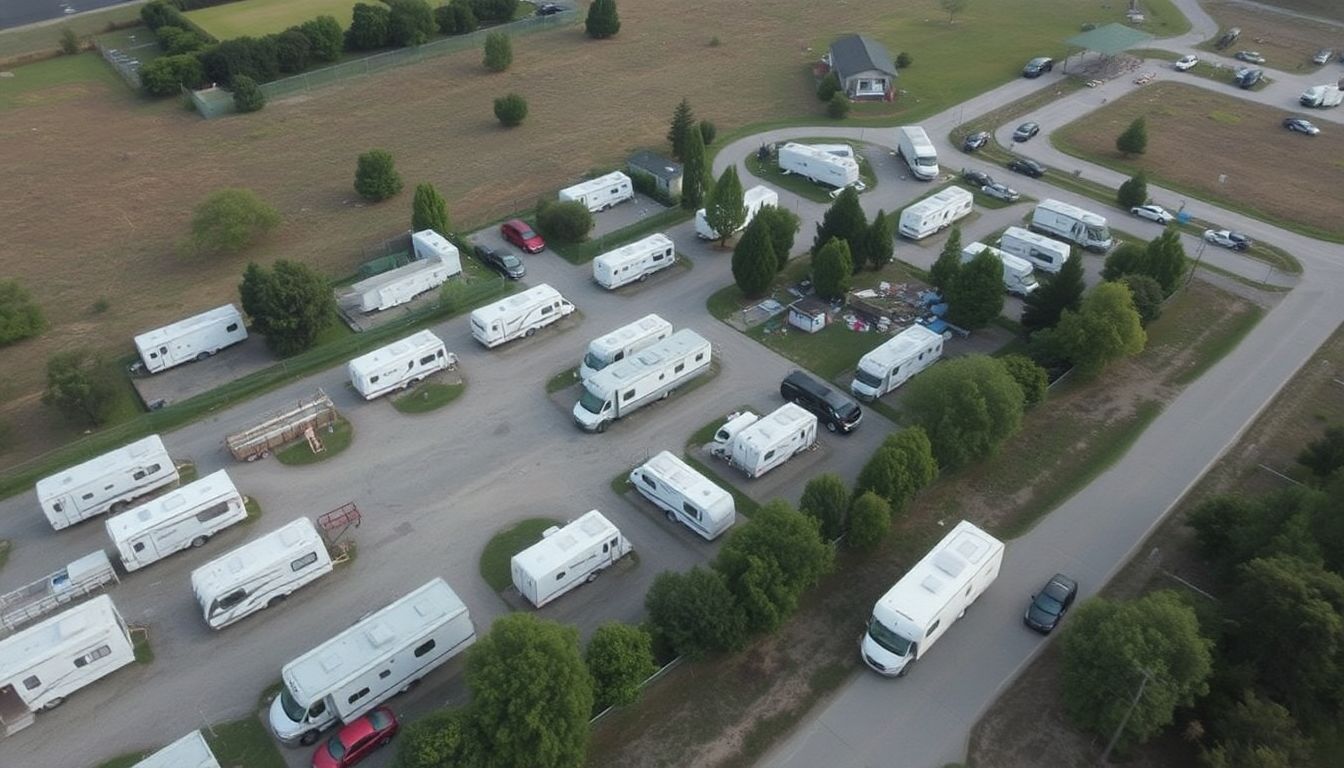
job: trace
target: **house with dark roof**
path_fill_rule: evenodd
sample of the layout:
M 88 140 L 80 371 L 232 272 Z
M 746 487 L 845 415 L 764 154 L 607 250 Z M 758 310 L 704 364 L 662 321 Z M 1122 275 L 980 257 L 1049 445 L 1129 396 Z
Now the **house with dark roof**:
M 653 177 L 655 186 L 669 197 L 675 198 L 681 196 L 682 188 L 683 169 L 680 164 L 651 151 L 641 150 L 630 157 L 627 164 L 632 173 L 643 173 Z
M 890 55 L 881 43 L 861 35 L 854 34 L 840 38 L 831 45 L 826 59 L 830 69 L 836 73 L 845 94 L 853 100 L 878 99 L 890 100 L 894 93 L 894 86 L 897 70 Z

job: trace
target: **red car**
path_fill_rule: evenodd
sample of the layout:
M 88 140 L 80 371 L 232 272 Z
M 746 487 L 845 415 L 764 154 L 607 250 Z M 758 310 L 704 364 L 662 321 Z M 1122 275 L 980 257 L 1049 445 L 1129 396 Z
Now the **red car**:
M 514 219 L 501 224 L 501 234 L 505 240 L 528 253 L 538 253 L 546 247 L 543 239 L 537 234 L 532 229 L 525 221 Z
M 378 748 L 387 744 L 400 728 L 393 711 L 385 707 L 379 707 L 354 721 L 344 726 L 315 752 L 312 762 L 313 768 L 344 768 L 357 764 Z

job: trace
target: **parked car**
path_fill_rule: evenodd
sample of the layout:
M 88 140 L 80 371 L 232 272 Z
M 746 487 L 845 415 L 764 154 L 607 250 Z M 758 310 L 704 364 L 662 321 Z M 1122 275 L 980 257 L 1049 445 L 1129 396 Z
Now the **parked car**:
M 980 131 L 969 135 L 964 139 L 962 147 L 963 151 L 972 152 L 985 146 L 989 141 L 991 137 L 990 133 L 984 131 Z
M 1047 635 L 1055 629 L 1075 600 L 1078 589 L 1077 582 L 1065 575 L 1057 573 L 1034 595 L 1024 615 L 1023 622 L 1030 628 Z
M 1263 70 L 1259 69 L 1242 69 L 1237 71 L 1236 76 L 1236 83 L 1240 88 L 1245 89 L 1251 88 L 1260 82 L 1263 78 Z
M 1250 63 L 1257 64 L 1263 64 L 1266 60 L 1258 51 L 1238 51 L 1234 56 L 1236 59 Z
M 1022 73 L 1025 78 L 1035 78 L 1053 69 L 1053 59 L 1048 57 L 1038 57 L 1030 60 L 1024 68 Z
M 1135 206 L 1130 209 L 1131 214 L 1152 221 L 1165 225 L 1174 220 L 1175 216 L 1160 206 L 1152 204 L 1144 204 L 1146 205 Z
M 1206 230 L 1203 235 L 1204 240 L 1210 243 L 1238 251 L 1245 251 L 1253 244 L 1249 237 L 1241 233 L 1230 230 Z
M 313 768 L 346 768 L 357 764 L 375 750 L 387 744 L 398 731 L 399 725 L 394 713 L 386 707 L 379 707 L 344 726 L 314 753 L 312 764 Z
M 537 253 L 545 249 L 545 242 L 527 223 L 519 219 L 515 219 L 504 222 L 500 229 L 502 237 L 508 242 L 520 248 L 528 253 Z
M 973 186 L 982 188 L 995 183 L 992 177 L 985 173 L 977 170 L 969 169 L 963 169 L 961 178 Z
M 1041 178 L 1045 173 L 1045 168 L 1040 164 L 1032 160 L 1024 158 L 1015 158 L 1006 165 L 1010 170 L 1027 175 L 1034 178 Z
M 1024 142 L 1029 140 L 1038 134 L 1040 130 L 1039 124 L 1032 121 L 1021 123 L 1014 132 L 1012 137 L 1014 142 Z
M 475 255 L 486 265 L 496 270 L 509 279 L 517 280 L 525 276 L 527 270 L 521 259 L 512 253 L 484 245 L 476 244 L 474 248 Z
M 862 411 L 857 403 L 822 381 L 800 370 L 795 370 L 785 377 L 780 386 L 780 394 L 786 400 L 794 403 L 816 415 L 830 432 L 849 433 L 858 427 L 862 417 Z
M 1321 65 L 1327 64 L 1333 56 L 1333 51 L 1330 49 L 1320 49 L 1313 57 L 1312 61 L 1314 64 Z
M 1187 71 L 1191 69 L 1199 63 L 1198 57 L 1191 55 L 1186 55 L 1177 60 L 1173 65 L 1174 68 L 1179 71 Z
M 565 7 L 551 3 L 543 3 L 538 6 L 535 13 L 536 16 L 547 16 L 557 14 L 566 10 L 568 10 Z
M 1020 193 L 1013 189 L 1003 184 L 997 183 L 992 183 L 984 186 L 981 190 L 985 195 L 1008 202 L 1014 202 L 1021 198 Z
M 1295 117 L 1284 118 L 1283 125 L 1288 130 L 1314 136 L 1320 133 L 1320 129 L 1305 118 Z

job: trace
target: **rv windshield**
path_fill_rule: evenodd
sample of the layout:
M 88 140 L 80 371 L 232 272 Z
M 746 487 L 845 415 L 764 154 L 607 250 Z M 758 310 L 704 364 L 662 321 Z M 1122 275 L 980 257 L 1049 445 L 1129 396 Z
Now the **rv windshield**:
M 881 386 L 881 380 L 861 367 L 856 370 L 855 378 L 860 382 L 868 386 L 875 388 Z
M 600 415 L 606 405 L 606 401 L 602 398 L 594 394 L 585 386 L 579 400 L 579 405 L 584 409 L 596 415 Z
M 302 723 L 307 713 L 306 708 L 298 704 L 294 699 L 286 686 L 281 688 L 280 699 L 281 705 L 287 717 L 292 721 L 296 723 Z
M 595 371 L 605 368 L 608 362 L 599 357 L 590 351 L 584 356 L 583 361 L 584 365 Z
M 870 622 L 868 634 L 871 639 L 887 651 L 902 657 L 906 656 L 910 649 L 912 641 L 889 629 L 874 617 Z
M 1106 242 L 1111 240 L 1111 235 L 1107 226 L 1087 226 L 1086 230 L 1089 240 L 1096 242 Z

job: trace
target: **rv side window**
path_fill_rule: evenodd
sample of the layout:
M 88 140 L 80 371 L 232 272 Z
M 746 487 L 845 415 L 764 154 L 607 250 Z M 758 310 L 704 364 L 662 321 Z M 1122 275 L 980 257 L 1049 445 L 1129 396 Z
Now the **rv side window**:
M 627 391 L 622 395 L 622 400 L 628 400 L 634 398 L 636 390 L 632 389 Z
M 684 363 L 678 363 L 674 369 L 674 373 L 681 373 L 684 369 Z
M 604 554 L 608 553 L 610 545 L 605 543 L 604 544 L 602 550 Z
M 153 474 L 158 473 L 161 469 L 161 464 L 153 464 L 146 468 L 138 470 L 133 476 L 136 481 L 144 478 L 149 474 Z
M 925 633 L 925 637 L 932 635 L 934 631 L 938 628 L 940 624 L 940 620 L 936 620 L 933 624 L 929 626 Z
M 414 649 L 413 655 L 418 658 L 424 656 L 436 647 L 436 641 L 432 639 Z
M 82 500 L 90 500 L 94 497 L 92 492 L 84 494 L 81 498 L 82 498 Z
M 390 676 L 391 672 L 390 668 L 379 672 L 379 679 L 385 679 Z
M 434 362 L 437 357 L 433 355 L 432 355 L 421 358 L 419 361 L 421 365 L 427 365 Z
M 541 308 L 541 314 L 544 315 L 550 314 L 554 310 L 554 306 L 548 306 Z
M 222 502 L 206 509 L 198 513 L 196 516 L 197 521 L 204 523 L 219 517 L 227 513 L 229 509 L 228 502 Z
M 698 509 L 689 503 L 683 502 L 683 510 L 687 515 L 700 522 L 701 517 Z
M 140 552 L 144 550 L 145 546 L 144 542 L 138 542 L 133 545 L 133 550 L 136 552 Z
M 96 660 L 111 655 L 111 650 L 109 645 L 104 645 L 74 660 L 74 667 L 79 668 L 84 667 Z
M 61 502 L 57 502 L 52 505 L 54 511 L 59 513 L 63 511 L 63 505 Z
M 696 354 L 695 360 L 697 361 L 697 362 L 702 360 L 704 356 L 703 352 Z
M 348 699 L 348 703 L 352 704 L 367 695 L 371 691 L 367 687 L 351 695 Z
M 566 574 L 566 572 L 562 571 L 556 575 L 556 580 L 558 581 L 563 580 Z
M 370 383 L 373 384 L 377 383 L 379 381 L 380 377 L 379 375 L 375 375 L 371 377 L 370 378 Z
M 218 610 L 228 610 L 236 606 L 246 598 L 247 594 L 246 589 L 238 589 L 217 600 L 217 606 Z
M 618 539 L 614 538 L 610 542 L 609 546 L 613 549 L 617 548 Z
M 226 332 L 231 333 L 237 331 L 239 327 L 237 323 L 230 323 L 226 328 Z
M 41 685 L 40 679 L 36 676 L 30 676 L 23 681 L 23 684 L 26 690 L 33 690 L 37 688 Z
M 648 486 L 656 490 L 657 488 L 657 483 L 647 475 L 641 475 L 641 480 Z
M 770 460 L 775 455 L 775 451 L 771 450 L 764 455 L 763 460 Z
M 625 354 L 624 351 L 616 353 L 613 357 L 613 361 L 618 361 L 624 359 Z
M 297 572 L 310 565 L 316 562 L 318 558 L 316 550 L 296 560 L 292 561 L 291 566 L 292 571 Z

